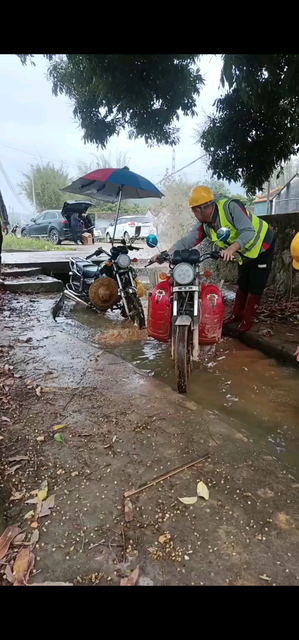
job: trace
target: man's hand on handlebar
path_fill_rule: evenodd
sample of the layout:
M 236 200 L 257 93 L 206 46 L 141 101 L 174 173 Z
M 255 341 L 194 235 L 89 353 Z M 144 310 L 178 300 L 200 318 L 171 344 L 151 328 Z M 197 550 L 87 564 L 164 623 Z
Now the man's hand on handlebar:
M 149 264 L 154 264 L 156 261 L 158 264 L 162 264 L 169 261 L 169 253 L 166 251 L 165 251 L 156 254 L 150 259 Z
M 222 250 L 220 253 L 221 258 L 225 261 L 232 261 L 234 260 L 234 256 L 233 255 L 235 251 L 235 249 L 232 250 L 232 247 L 229 247 L 229 248 Z

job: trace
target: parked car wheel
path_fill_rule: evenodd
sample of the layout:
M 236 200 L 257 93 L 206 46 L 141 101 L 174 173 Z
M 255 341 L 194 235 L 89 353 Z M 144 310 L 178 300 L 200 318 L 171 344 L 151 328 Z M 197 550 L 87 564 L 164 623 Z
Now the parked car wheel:
M 59 237 L 59 233 L 58 233 L 57 229 L 54 228 L 50 230 L 49 235 L 49 239 L 52 244 L 57 245 L 61 244 L 61 241 Z
M 21 232 L 21 236 L 23 237 L 27 237 L 26 229 L 22 229 Z
M 111 237 L 109 233 L 107 233 L 106 236 L 106 240 L 109 244 L 111 241 Z

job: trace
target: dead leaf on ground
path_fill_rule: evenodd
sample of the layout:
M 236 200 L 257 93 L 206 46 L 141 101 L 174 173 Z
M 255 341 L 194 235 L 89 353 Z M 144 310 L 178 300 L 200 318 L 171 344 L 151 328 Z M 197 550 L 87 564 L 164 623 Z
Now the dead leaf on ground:
M 127 522 L 131 522 L 133 519 L 133 507 L 131 501 L 128 499 L 126 499 L 125 502 L 125 521 Z
M 37 495 L 38 495 L 38 499 L 41 501 L 45 500 L 48 494 L 48 481 L 46 480 L 44 480 L 41 484 L 40 488 Z
M 2 436 L 0 436 L 0 440 L 3 440 L 5 438 Z
M 191 505 L 197 502 L 197 496 L 193 497 L 188 497 L 178 498 L 180 502 L 181 502 L 186 505 Z
M 8 526 L 3 533 L 0 538 L 0 560 L 4 558 L 8 550 L 10 545 L 14 539 L 21 531 L 18 526 Z
M 5 576 L 8 581 L 12 584 L 14 584 L 15 580 L 13 573 L 9 564 L 7 564 L 5 570 Z
M 51 509 L 53 509 L 55 505 L 55 494 L 53 494 L 46 500 L 41 504 L 41 508 L 39 513 L 39 517 L 42 517 L 47 516 L 51 514 Z
M 128 577 L 121 579 L 120 584 L 120 586 L 135 586 L 139 576 L 139 564 L 135 569 Z
M 272 581 L 270 580 L 272 579 L 265 574 L 258 576 L 263 580 L 268 582 Z
M 53 426 L 53 430 L 56 431 L 60 430 L 61 429 L 66 427 L 68 425 L 64 424 L 61 424 Z
M 40 386 L 38 386 L 35 390 L 37 396 L 41 396 L 41 390 L 42 390 Z
M 37 521 L 34 521 L 30 523 L 30 527 L 33 529 L 37 529 L 39 525 Z
M 41 442 L 45 440 L 45 436 L 44 435 L 43 436 L 39 436 L 35 439 L 39 442 Z
M 257 492 L 257 493 L 261 498 L 265 499 L 269 499 L 275 496 L 274 492 L 267 488 L 264 489 L 259 489 Z
M 168 542 L 171 538 L 170 534 L 168 533 L 164 533 L 166 534 L 162 534 L 159 538 L 159 540 L 160 544 L 164 544 Z
M 16 470 L 22 466 L 22 464 L 18 464 L 11 467 L 5 471 L 5 475 L 13 474 Z
M 26 586 L 73 586 L 73 584 L 72 583 L 60 582 L 53 582 L 47 581 L 43 583 L 32 583 Z
M 13 586 L 25 586 L 29 577 L 30 572 L 34 568 L 35 557 L 29 548 L 24 548 L 26 549 L 21 549 L 17 555 L 14 565 L 13 572 L 16 580 Z
M 32 550 L 38 541 L 39 539 L 39 530 L 37 529 L 35 529 L 32 534 L 30 540 L 30 545 L 32 546 Z
M 15 537 L 13 541 L 13 545 L 23 544 L 24 541 L 26 536 L 26 533 L 20 533 Z
M 21 455 L 18 455 L 8 458 L 9 463 L 10 462 L 26 460 L 28 461 L 31 459 L 27 456 Z
M 40 498 L 37 497 L 33 498 L 26 500 L 25 504 L 38 504 L 39 500 L 39 499 Z
M 4 416 L 1 417 L 2 422 L 6 422 L 9 423 L 11 422 L 9 418 Z
M 19 500 L 24 497 L 25 493 L 26 493 L 25 490 L 19 491 L 15 491 L 13 488 L 12 493 L 12 494 L 9 500 L 11 501 L 18 500 Z
M 209 500 L 209 491 L 206 485 L 201 481 L 197 483 L 197 494 L 199 497 L 203 497 L 205 500 Z

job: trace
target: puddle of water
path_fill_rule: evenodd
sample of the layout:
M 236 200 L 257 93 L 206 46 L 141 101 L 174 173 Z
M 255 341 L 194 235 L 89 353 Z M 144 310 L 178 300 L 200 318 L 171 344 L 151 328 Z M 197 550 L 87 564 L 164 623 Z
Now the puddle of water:
M 235 420 L 235 428 L 244 430 L 254 439 L 265 445 L 270 453 L 293 467 L 299 468 L 298 388 L 299 382 L 298 372 L 290 367 L 277 362 L 231 338 L 223 338 L 220 344 L 215 347 L 202 347 L 201 352 L 201 362 L 194 365 L 189 385 L 188 397 L 203 408 L 224 414 Z M 139 341 L 128 341 L 109 345 L 109 350 L 142 370 L 176 388 L 173 363 L 170 357 L 169 346 L 148 338 Z M 88 327 L 91 338 L 100 333 L 105 334 L 115 330 L 119 323 L 124 323 L 123 328 L 129 324 L 116 313 L 108 313 L 104 316 L 99 316 L 77 306 L 70 308 L 69 317 Z

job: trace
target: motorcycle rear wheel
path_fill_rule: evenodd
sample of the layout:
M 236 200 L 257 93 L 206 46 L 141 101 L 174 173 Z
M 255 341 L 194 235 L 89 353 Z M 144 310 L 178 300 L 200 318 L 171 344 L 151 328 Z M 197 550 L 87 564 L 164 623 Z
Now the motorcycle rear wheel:
M 134 325 L 139 327 L 140 330 L 145 328 L 146 325 L 144 312 L 142 304 L 138 296 L 135 296 L 131 294 L 127 296 L 127 302 L 130 314 L 130 317 Z
M 176 332 L 175 339 L 174 357 L 175 363 L 175 369 L 178 393 L 187 393 L 187 387 L 188 381 L 191 371 L 191 329 L 189 325 L 187 326 L 180 325 L 175 328 Z

